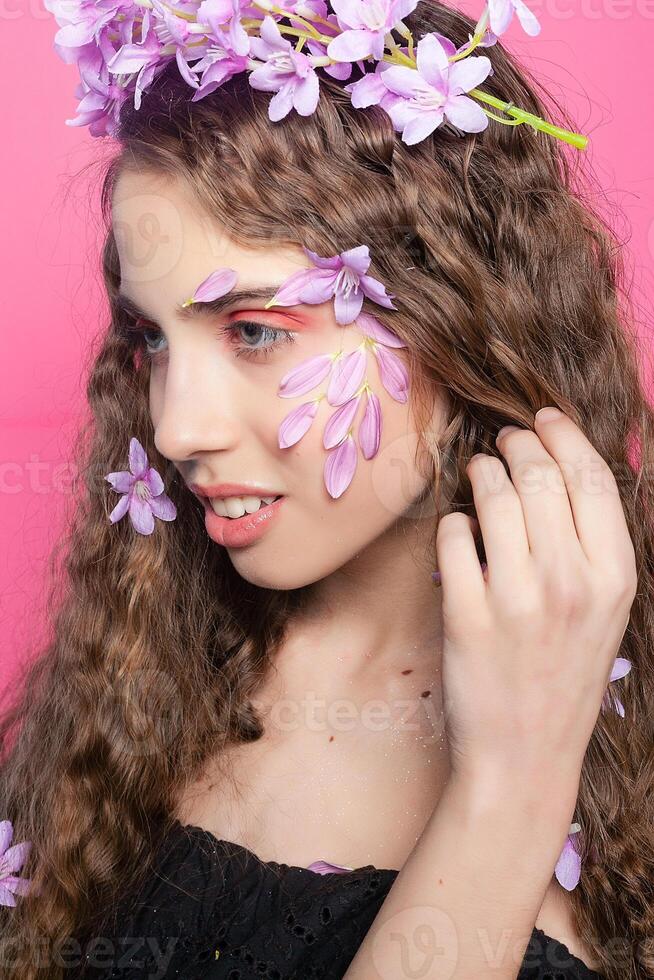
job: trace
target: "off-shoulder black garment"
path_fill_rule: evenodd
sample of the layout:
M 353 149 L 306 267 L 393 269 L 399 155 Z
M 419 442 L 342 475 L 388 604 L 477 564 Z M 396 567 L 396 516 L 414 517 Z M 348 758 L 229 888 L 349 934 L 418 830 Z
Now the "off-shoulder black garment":
M 93 952 L 92 943 L 85 947 L 84 977 L 112 980 L 318 980 L 341 980 L 399 872 L 367 865 L 350 871 L 326 873 L 262 860 L 244 846 L 219 839 L 202 828 L 177 822 L 156 856 L 155 868 L 135 895 L 120 908 L 113 927 Z M 518 980 L 603 980 L 563 945 L 535 928 L 525 953 Z

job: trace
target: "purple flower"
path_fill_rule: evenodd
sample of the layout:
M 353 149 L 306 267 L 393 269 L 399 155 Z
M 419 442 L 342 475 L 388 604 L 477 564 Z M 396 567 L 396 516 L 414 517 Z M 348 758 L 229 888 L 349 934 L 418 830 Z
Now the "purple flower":
M 99 48 L 91 49 L 90 44 L 79 57 L 78 66 L 81 80 L 77 92 L 80 99 L 76 109 L 77 115 L 73 118 L 65 121 L 68 126 L 88 126 L 91 136 L 113 135 L 117 124 L 121 105 L 130 93 L 128 89 L 116 83 L 109 73 L 102 52 Z
M 331 5 L 336 14 L 342 33 L 328 44 L 327 51 L 328 56 L 336 61 L 353 62 L 371 55 L 377 60 L 381 60 L 384 54 L 385 37 L 394 27 L 397 22 L 411 13 L 417 5 L 418 0 L 351 0 L 332 0 Z
M 616 656 L 609 680 L 610 683 L 623 677 L 630 672 L 632 665 L 628 659 Z M 625 711 L 622 703 L 616 694 L 607 688 L 602 702 L 601 709 L 612 708 L 622 717 L 625 718 Z
M 572 823 L 567 838 L 555 867 L 555 875 L 560 884 L 568 891 L 574 890 L 580 879 L 581 869 L 581 859 L 574 836 L 582 829 L 578 823 Z
M 197 10 L 197 18 L 199 23 L 208 23 L 215 38 L 224 38 L 226 42 L 226 48 L 243 59 L 243 69 L 247 67 L 247 56 L 250 52 L 250 38 L 242 24 L 240 19 L 242 15 L 240 0 L 203 0 Z M 193 64 L 193 71 L 204 70 L 197 64 Z M 227 31 L 222 29 L 227 23 Z
M 225 295 L 232 290 L 238 279 L 238 275 L 236 271 L 227 267 L 221 267 L 213 272 L 202 281 L 195 291 L 192 297 L 181 305 L 185 307 L 197 302 L 207 302 Z
M 186 42 L 194 37 L 189 28 L 187 22 L 169 11 L 159 0 L 151 0 L 158 17 L 151 22 L 149 10 L 143 15 L 140 42 L 124 43 L 107 61 L 107 69 L 111 74 L 128 75 L 136 73 L 134 106 L 137 110 L 140 106 L 142 92 L 149 86 L 155 75 L 170 58 L 162 53 L 167 44 L 173 44 L 175 48 L 175 57 L 180 74 L 191 87 L 198 88 L 198 79 L 188 66 L 186 57 L 192 57 L 192 49 L 187 49 Z
M 330 24 L 334 31 L 334 37 L 341 32 L 335 14 L 331 12 L 324 0 L 305 0 L 297 5 L 302 7 L 302 16 L 307 18 L 307 10 L 313 15 L 308 19 L 313 20 L 318 17 Z M 350 77 L 352 70 L 352 62 L 339 62 L 321 66 L 324 72 L 332 77 L 343 81 Z M 327 53 L 328 41 L 324 42 L 309 38 L 306 42 L 306 46 L 312 55 L 318 58 L 328 57 Z M 365 62 L 361 60 L 356 63 L 363 74 L 366 70 Z M 290 19 L 294 26 L 303 29 L 304 25 L 299 21 L 294 21 L 291 13 Z M 324 28 L 325 24 L 319 24 L 322 35 L 328 36 Z M 286 8 L 290 13 L 296 5 L 287 3 Z
M 115 523 L 128 512 L 134 529 L 139 533 L 146 535 L 152 534 L 155 516 L 165 521 L 173 521 L 177 514 L 175 505 L 164 492 L 164 484 L 158 472 L 149 466 L 147 454 L 137 438 L 132 437 L 129 446 L 129 461 L 130 471 L 110 472 L 105 478 L 117 492 L 124 494 L 109 516 L 110 522 Z
M 282 398 L 302 395 L 314 389 L 330 375 L 326 393 L 297 407 L 285 417 L 279 427 L 278 442 L 281 449 L 297 444 L 310 428 L 316 415 L 319 402 L 326 396 L 327 403 L 338 408 L 329 417 L 323 433 L 323 447 L 330 450 L 324 468 L 324 485 L 332 497 L 337 498 L 347 489 L 355 473 L 357 464 L 357 444 L 352 435 L 359 406 L 366 394 L 366 408 L 358 429 L 358 444 L 365 459 L 372 459 L 379 450 L 382 428 L 381 402 L 365 379 L 367 347 L 372 349 L 380 366 L 380 375 L 385 388 L 396 401 L 407 402 L 408 374 L 400 359 L 387 348 L 407 346 L 394 333 L 369 314 L 361 313 L 356 323 L 366 338 L 360 348 L 343 356 L 342 351 L 310 357 L 282 377 L 277 394 Z
M 10 846 L 13 835 L 13 826 L 11 820 L 2 820 L 0 824 L 0 904 L 7 906 L 16 907 L 15 894 L 24 896 L 30 893 L 31 879 L 17 877 L 14 872 L 19 871 L 29 855 L 32 845 L 30 841 L 26 841 Z
M 191 102 L 198 101 L 235 76 L 245 70 L 248 64 L 248 58 L 234 53 L 223 44 L 212 44 L 206 52 L 204 57 L 193 65 L 193 71 L 203 71 L 202 79 L 197 90 L 191 98 Z
M 448 59 L 448 47 L 434 32 L 423 37 L 417 44 L 417 69 L 394 64 L 380 75 L 381 79 L 388 90 L 403 97 L 386 108 L 396 130 L 402 132 L 402 140 L 410 146 L 429 136 L 445 119 L 464 132 L 480 132 L 488 126 L 488 118 L 477 102 L 463 94 L 476 86 L 486 78 L 491 71 L 491 61 L 485 56 L 476 57 L 472 55 L 451 64 Z M 455 47 L 449 42 L 450 49 Z
M 367 244 L 327 257 L 321 257 L 304 247 L 304 251 L 314 264 L 315 268 L 298 270 L 287 279 L 266 306 L 268 308 L 274 305 L 289 306 L 300 304 L 320 304 L 334 297 L 335 318 L 340 325 L 351 324 L 360 314 L 365 296 L 377 304 L 395 310 L 391 301 L 395 294 L 387 294 L 384 285 L 376 279 L 366 274 L 371 261 Z
M 508 27 L 515 12 L 522 27 L 528 35 L 535 36 L 539 34 L 541 27 L 536 17 L 522 0 L 488 0 L 488 8 L 491 31 L 496 35 L 501 35 Z
M 251 54 L 266 63 L 252 70 L 249 75 L 249 83 L 252 88 L 265 91 L 273 91 L 277 93 L 271 100 L 268 107 L 268 115 L 271 121 L 277 121 L 285 117 L 293 107 L 302 116 L 308 116 L 315 111 L 319 97 L 319 80 L 309 58 L 300 51 L 296 51 L 290 41 L 282 36 L 274 19 L 267 14 L 260 27 L 260 37 L 250 38 Z

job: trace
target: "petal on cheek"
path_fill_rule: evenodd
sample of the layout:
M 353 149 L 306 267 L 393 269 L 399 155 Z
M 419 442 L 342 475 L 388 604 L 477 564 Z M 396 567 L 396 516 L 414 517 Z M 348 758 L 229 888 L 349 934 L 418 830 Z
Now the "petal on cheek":
M 326 424 L 323 436 L 323 445 L 325 449 L 331 449 L 343 440 L 351 426 L 357 411 L 361 399 L 361 395 L 347 402 L 333 413 Z
M 371 459 L 377 454 L 380 443 L 382 427 L 381 405 L 379 399 L 373 391 L 367 391 L 368 398 L 365 412 L 358 431 L 358 440 L 364 459 Z
M 326 376 L 330 370 L 334 359 L 330 354 L 315 356 L 304 361 L 285 375 L 280 381 L 278 395 L 282 397 L 295 397 L 306 393 L 316 387 Z
M 317 412 L 318 400 L 304 403 L 293 410 L 283 419 L 279 427 L 278 436 L 279 448 L 287 448 L 295 444 L 301 439 L 311 426 Z
M 355 395 L 362 383 L 366 367 L 366 353 L 362 350 L 355 350 L 336 361 L 330 379 L 327 391 L 327 401 L 334 406 L 342 405 Z
M 357 447 L 352 437 L 348 436 L 340 445 L 329 453 L 324 468 L 324 479 L 326 487 L 331 496 L 336 499 L 347 489 L 355 473 L 357 464 Z

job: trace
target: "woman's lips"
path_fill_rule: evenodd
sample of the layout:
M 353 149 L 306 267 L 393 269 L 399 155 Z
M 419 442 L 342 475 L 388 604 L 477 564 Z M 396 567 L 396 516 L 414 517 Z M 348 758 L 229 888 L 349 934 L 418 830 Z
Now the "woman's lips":
M 260 539 L 275 520 L 280 510 L 280 506 L 286 498 L 281 496 L 275 501 L 262 507 L 254 513 L 246 514 L 239 518 L 222 517 L 216 514 L 208 498 L 203 498 L 205 510 L 205 526 L 210 537 L 217 543 L 228 548 L 235 547 L 244 547 Z

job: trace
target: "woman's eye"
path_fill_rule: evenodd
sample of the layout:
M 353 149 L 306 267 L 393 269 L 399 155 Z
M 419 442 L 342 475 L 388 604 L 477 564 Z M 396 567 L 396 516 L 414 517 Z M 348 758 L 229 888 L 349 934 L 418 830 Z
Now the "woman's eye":
M 296 342 L 291 332 L 274 328 L 248 320 L 241 320 L 225 324 L 220 329 L 221 334 L 227 336 L 230 342 L 234 343 L 236 356 L 254 358 L 265 354 L 286 343 Z M 161 342 L 166 342 L 162 332 L 140 316 L 127 331 L 127 335 L 131 342 L 136 343 L 140 341 L 146 356 L 153 359 L 163 352 Z M 240 336 L 243 343 L 235 343 Z
M 285 343 L 294 343 L 294 336 L 288 331 L 276 329 L 251 321 L 243 320 L 227 324 L 224 329 L 227 334 L 231 336 L 240 335 L 246 343 L 237 350 L 237 356 L 251 356 L 257 353 L 271 350 Z M 263 343 L 258 345 L 257 341 L 262 339 Z

